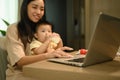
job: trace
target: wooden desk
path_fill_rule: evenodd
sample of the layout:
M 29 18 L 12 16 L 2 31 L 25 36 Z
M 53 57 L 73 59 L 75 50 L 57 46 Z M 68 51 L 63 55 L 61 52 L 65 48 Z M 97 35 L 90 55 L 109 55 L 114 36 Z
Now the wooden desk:
M 84 68 L 71 66 L 66 65 L 62 64 L 55 63 L 46 61 L 43 61 L 39 62 L 24 66 L 23 68 L 23 72 L 25 76 L 33 77 L 38 79 L 39 80 L 120 80 L 120 58 L 115 58 L 115 60 L 113 61 L 107 62 L 100 64 L 95 65 Z

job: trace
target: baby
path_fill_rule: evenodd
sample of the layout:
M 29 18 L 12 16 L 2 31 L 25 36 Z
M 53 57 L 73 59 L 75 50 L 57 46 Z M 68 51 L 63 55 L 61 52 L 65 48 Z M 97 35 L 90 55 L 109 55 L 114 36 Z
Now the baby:
M 55 50 L 61 47 L 63 47 L 63 44 L 62 39 L 61 39 L 59 34 L 52 32 L 53 25 L 51 23 L 47 21 L 41 21 L 36 27 L 35 33 L 34 36 L 35 37 L 31 43 L 30 45 L 31 53 L 34 54 L 38 54 L 50 52 Z

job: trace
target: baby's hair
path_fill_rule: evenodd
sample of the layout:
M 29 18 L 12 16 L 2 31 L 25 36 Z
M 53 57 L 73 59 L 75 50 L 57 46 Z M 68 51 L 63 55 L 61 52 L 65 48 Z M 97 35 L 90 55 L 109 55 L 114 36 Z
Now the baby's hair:
M 39 26 L 44 25 L 50 25 L 53 32 L 54 25 L 48 21 L 39 21 L 41 22 L 37 23 L 36 27 L 35 32 L 37 32 Z

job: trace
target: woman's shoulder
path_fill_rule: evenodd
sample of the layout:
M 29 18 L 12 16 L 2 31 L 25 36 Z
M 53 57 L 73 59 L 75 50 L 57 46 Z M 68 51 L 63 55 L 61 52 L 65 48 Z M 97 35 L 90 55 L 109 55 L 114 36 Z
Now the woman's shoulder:
M 12 23 L 14 24 L 10 24 L 7 29 L 7 36 L 9 34 L 13 35 L 14 33 L 14 35 L 18 33 L 17 26 L 18 23 Z
M 19 23 L 12 23 L 14 24 L 10 24 L 8 28 L 8 30 L 16 30 L 17 28 L 17 24 Z
M 14 36 L 18 34 L 17 25 L 17 23 L 12 23 L 14 24 L 10 24 L 7 29 L 6 35 L 10 35 Z

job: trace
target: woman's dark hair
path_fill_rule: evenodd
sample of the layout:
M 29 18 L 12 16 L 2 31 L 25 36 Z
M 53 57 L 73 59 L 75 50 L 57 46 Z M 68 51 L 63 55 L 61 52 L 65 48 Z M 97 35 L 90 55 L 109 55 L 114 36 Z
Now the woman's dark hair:
M 28 16 L 27 9 L 28 4 L 32 1 L 35 1 L 33 0 L 23 0 L 23 2 L 21 6 L 21 10 L 20 13 L 21 11 L 20 16 L 20 21 L 19 21 L 17 29 L 18 29 L 18 36 L 21 40 L 23 42 L 25 49 L 27 44 L 29 41 L 29 44 L 32 40 L 32 39 L 34 36 L 35 29 L 36 23 L 32 22 L 29 18 Z M 44 14 L 44 15 L 40 21 L 38 21 L 38 22 L 46 20 L 45 13 Z M 44 2 L 45 4 L 45 1 L 43 0 Z

